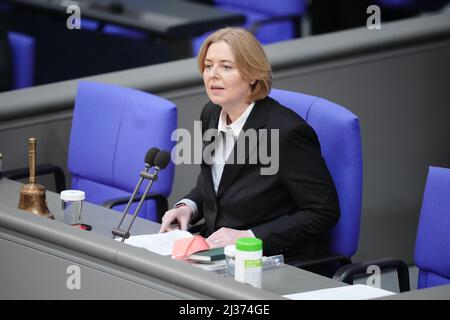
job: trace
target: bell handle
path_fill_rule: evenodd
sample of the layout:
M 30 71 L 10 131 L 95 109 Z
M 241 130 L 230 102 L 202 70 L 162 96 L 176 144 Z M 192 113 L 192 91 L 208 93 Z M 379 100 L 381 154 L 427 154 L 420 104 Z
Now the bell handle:
M 36 138 L 32 137 L 30 138 L 29 139 L 29 183 L 31 184 L 35 184 L 36 182 L 35 172 L 36 168 Z

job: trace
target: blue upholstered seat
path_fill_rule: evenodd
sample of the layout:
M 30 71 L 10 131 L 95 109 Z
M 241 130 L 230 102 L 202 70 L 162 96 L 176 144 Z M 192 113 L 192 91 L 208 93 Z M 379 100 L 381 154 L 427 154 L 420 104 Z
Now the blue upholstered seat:
M 272 89 L 270 96 L 297 113 L 310 124 L 317 134 L 321 145 L 322 155 L 326 162 L 336 187 L 339 199 L 341 214 L 339 222 L 332 230 L 330 234 L 331 242 L 330 252 L 334 255 L 348 257 L 347 263 L 357 250 L 359 237 L 362 194 L 362 173 L 363 167 L 360 128 L 358 119 L 352 112 L 341 106 L 327 100 L 317 97 L 290 91 Z
M 100 205 L 108 199 L 130 196 L 139 178 L 139 173 L 144 167 L 144 157 L 148 149 L 155 147 L 170 152 L 175 143 L 171 139 L 171 134 L 177 127 L 177 114 L 176 107 L 172 102 L 157 96 L 137 90 L 106 84 L 87 82 L 79 82 L 75 105 L 69 146 L 68 161 L 68 167 L 72 177 L 72 189 L 79 189 L 86 192 L 86 200 Z M 174 166 L 171 162 L 168 167 L 160 173 L 158 181 L 153 184 L 151 193 L 157 193 L 167 197 L 171 191 L 174 174 Z M 147 200 L 138 216 L 155 221 L 157 220 L 155 205 L 152 200 Z M 114 208 L 121 211 L 124 205 Z M 142 194 L 146 184 L 141 187 Z
M 450 284 L 450 173 L 450 169 L 437 167 L 429 167 L 428 175 L 425 188 L 416 239 L 415 254 L 415 263 L 419 270 L 418 283 L 418 289 L 442 285 Z M 368 266 L 375 265 L 382 270 L 397 269 L 399 288 L 400 292 L 406 291 L 410 290 L 408 265 L 404 261 L 388 258 L 363 262 L 344 266 L 337 271 L 334 278 L 351 284 L 355 276 L 365 273 Z M 401 236 L 401 230 L 398 235 Z
M 415 264 L 419 268 L 418 289 L 446 284 L 450 284 L 450 178 L 450 169 L 437 167 L 430 167 L 425 188 L 416 240 L 415 255 Z

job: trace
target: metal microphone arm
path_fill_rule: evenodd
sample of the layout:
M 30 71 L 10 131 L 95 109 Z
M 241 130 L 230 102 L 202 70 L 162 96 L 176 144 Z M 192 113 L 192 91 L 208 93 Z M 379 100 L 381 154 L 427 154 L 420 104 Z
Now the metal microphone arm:
M 122 237 L 121 243 L 122 242 L 124 242 L 126 238 L 129 238 L 130 234 L 129 232 L 133 224 L 142 205 L 154 181 L 157 181 L 158 177 L 158 174 L 160 170 L 159 166 L 155 166 L 155 170 L 153 174 L 148 174 L 149 183 L 148 184 L 141 199 L 138 204 L 138 205 L 133 214 L 132 219 L 125 233 L 124 232 L 125 237 Z
M 140 173 L 140 179 L 134 191 L 132 196 L 129 201 L 123 214 L 122 219 L 118 227 L 112 229 L 113 239 L 117 236 L 122 237 L 122 242 L 124 242 L 130 235 L 129 231 L 136 218 L 139 211 L 143 203 L 146 199 L 146 197 L 154 181 L 157 181 L 159 171 L 167 167 L 170 160 L 170 154 L 166 151 L 160 150 L 156 148 L 152 148 L 146 155 L 146 164 L 148 163 L 150 168 L 150 166 L 154 165 L 155 170 L 153 173 L 149 173 L 146 165 L 146 169 Z M 120 229 L 120 227 L 138 190 L 144 179 L 150 180 L 146 188 L 144 193 L 141 198 L 136 209 L 133 214 L 131 223 L 129 225 L 126 231 Z
M 113 228 L 112 231 L 114 240 L 116 236 L 119 236 L 123 238 L 124 234 L 122 230 L 120 230 L 120 228 L 128 212 L 130 207 L 133 202 L 136 195 L 141 186 L 144 179 L 149 178 L 149 175 L 148 170 L 151 168 L 147 164 L 145 170 L 141 171 L 139 180 L 128 202 L 122 215 L 121 219 L 117 228 Z M 128 235 L 127 239 L 130 236 Z

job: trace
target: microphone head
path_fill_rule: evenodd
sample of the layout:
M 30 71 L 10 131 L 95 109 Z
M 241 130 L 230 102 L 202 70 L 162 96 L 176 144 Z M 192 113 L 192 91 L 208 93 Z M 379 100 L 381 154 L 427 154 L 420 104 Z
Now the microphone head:
M 162 150 L 156 155 L 156 157 L 154 161 L 154 165 L 158 167 L 162 170 L 162 169 L 166 168 L 170 160 L 170 153 L 166 151 Z
M 150 149 L 146 153 L 144 162 L 145 160 L 146 165 L 150 167 L 154 165 L 155 161 L 156 154 L 157 155 L 160 151 L 160 149 L 154 147 Z

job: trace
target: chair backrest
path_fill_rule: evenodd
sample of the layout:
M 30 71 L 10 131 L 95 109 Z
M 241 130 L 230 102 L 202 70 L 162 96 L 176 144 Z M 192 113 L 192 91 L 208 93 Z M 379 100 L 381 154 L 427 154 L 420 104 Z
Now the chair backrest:
M 272 89 L 270 96 L 285 106 L 291 109 L 301 116 L 316 131 L 321 147 L 322 156 L 325 160 L 336 187 L 339 199 L 341 214 L 339 221 L 330 233 L 331 242 L 330 252 L 349 257 L 355 255 L 358 245 L 360 226 L 362 191 L 362 152 L 359 120 L 353 113 L 341 106 L 321 98 L 299 93 L 284 90 Z
M 415 250 L 415 262 L 419 270 L 418 289 L 423 288 L 446 284 L 450 284 L 450 169 L 437 167 L 429 167 L 429 170 L 424 193 L 417 234 Z
M 13 89 L 18 89 L 32 86 L 34 81 L 35 46 L 35 40 L 31 37 L 27 35 L 15 32 L 9 32 L 8 37 L 11 49 L 12 55 L 13 83 Z
M 170 152 L 175 144 L 171 139 L 171 134 L 177 127 L 177 114 L 176 107 L 172 102 L 157 96 L 137 90 L 113 85 L 89 82 L 79 82 L 75 103 L 68 155 L 68 167 L 72 177 L 72 188 L 86 191 L 86 200 L 98 204 L 110 199 L 128 196 L 132 193 L 139 178 L 139 174 L 144 168 L 144 158 L 146 153 L 152 146 Z M 160 172 L 158 181 L 153 184 L 150 192 L 162 194 L 167 197 L 171 191 L 174 174 L 174 166 L 172 161 L 167 168 Z M 139 216 L 155 221 L 157 217 L 155 205 L 150 199 L 141 210 Z M 143 193 L 146 182 L 139 191 Z M 115 208 L 121 210 L 124 206 Z

